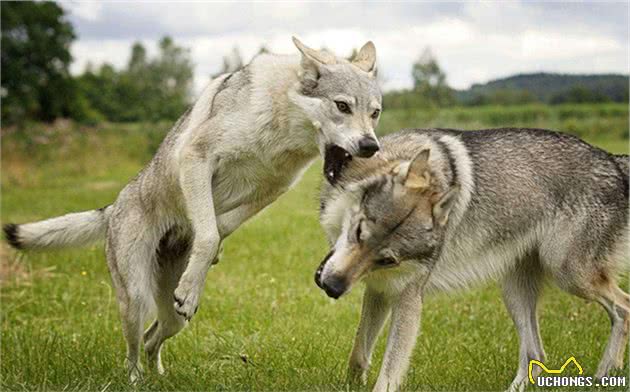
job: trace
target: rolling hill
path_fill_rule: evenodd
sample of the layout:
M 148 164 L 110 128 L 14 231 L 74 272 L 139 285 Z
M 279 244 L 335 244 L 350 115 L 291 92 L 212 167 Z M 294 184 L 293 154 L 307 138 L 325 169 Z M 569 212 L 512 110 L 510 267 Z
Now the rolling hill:
M 530 74 L 519 74 L 501 79 L 493 80 L 483 84 L 474 84 L 469 89 L 456 91 L 457 101 L 464 103 L 472 103 L 489 99 L 496 95 L 509 93 L 526 95 L 533 100 L 551 103 L 558 103 L 566 101 L 570 96 L 574 101 L 581 96 L 587 96 L 592 100 L 620 102 L 628 102 L 628 96 L 629 76 L 620 74 L 605 74 L 593 75 L 542 73 L 532 73 Z

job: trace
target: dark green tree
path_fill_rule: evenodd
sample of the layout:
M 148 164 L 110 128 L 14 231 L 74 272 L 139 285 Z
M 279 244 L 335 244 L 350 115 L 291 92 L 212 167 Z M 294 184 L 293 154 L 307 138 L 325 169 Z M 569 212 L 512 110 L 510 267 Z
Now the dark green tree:
M 103 118 L 112 121 L 120 121 L 120 112 L 123 105 L 118 94 L 118 83 L 120 75 L 110 64 L 104 64 L 95 71 L 89 65 L 83 74 L 77 78 L 77 83 L 79 87 L 80 96 L 86 99 L 91 107 Z
M 147 64 L 147 55 L 146 50 L 143 45 L 139 42 L 135 42 L 132 47 L 130 59 L 128 65 L 128 72 L 143 72 Z
M 190 101 L 193 76 L 193 66 L 190 57 L 190 50 L 177 46 L 171 38 L 167 36 L 160 41 L 159 46 L 160 51 L 158 57 L 149 64 L 150 85 L 157 98 L 150 102 L 154 105 L 150 108 L 153 119 L 176 119 L 183 113 Z
M 556 94 L 550 100 L 550 104 L 571 103 L 598 103 L 611 101 L 608 97 L 599 91 L 593 90 L 580 85 L 577 85 L 572 87 L 567 91 Z
M 11 123 L 30 118 L 48 121 L 60 116 L 81 115 L 74 106 L 77 102 L 76 87 L 69 73 L 68 67 L 72 59 L 69 49 L 75 35 L 72 26 L 65 18 L 63 9 L 53 2 L 10 2 L 4 1 L 0 3 L 1 11 L 1 68 L 2 120 Z
M 446 84 L 446 75 L 441 69 L 437 61 L 431 52 L 427 47 L 412 67 L 412 76 L 414 84 L 414 91 L 422 96 L 428 101 L 439 106 L 448 105 L 454 103 L 454 97 L 453 90 Z
M 175 120 L 184 112 L 190 101 L 193 75 L 193 67 L 188 50 L 176 45 L 170 37 L 164 37 L 159 44 L 159 54 L 154 58 L 148 58 L 146 50 L 141 43 L 134 43 L 126 69 L 119 71 L 107 63 L 95 71 L 89 68 L 77 79 L 82 93 L 93 108 L 109 121 L 118 122 Z

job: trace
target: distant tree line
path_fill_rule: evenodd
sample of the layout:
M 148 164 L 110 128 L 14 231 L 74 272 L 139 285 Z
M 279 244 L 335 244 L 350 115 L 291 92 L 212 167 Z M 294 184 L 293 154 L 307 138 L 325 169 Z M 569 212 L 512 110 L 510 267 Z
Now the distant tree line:
M 627 75 L 610 74 L 606 75 L 573 75 L 544 73 L 522 74 L 496 80 L 483 84 L 476 84 L 465 90 L 454 90 L 448 84 L 444 73 L 429 49 L 425 49 L 423 53 L 412 66 L 411 72 L 414 85 L 413 89 L 389 92 L 384 95 L 384 106 L 391 108 L 403 108 L 410 109 L 457 106 L 508 105 L 518 105 L 537 102 L 546 104 L 583 103 L 629 102 L 629 79 Z
M 171 120 L 178 118 L 185 110 L 190 102 L 193 76 L 193 68 L 188 51 L 176 45 L 171 38 L 165 37 L 159 41 L 159 54 L 154 58 L 148 58 L 145 47 L 138 42 L 133 45 L 127 67 L 119 71 L 109 64 L 103 64 L 97 70 L 89 65 L 83 74 L 76 78 L 80 96 L 86 100 L 86 109 L 92 111 L 89 116 L 93 118 L 119 122 Z
M 551 104 L 576 103 L 628 102 L 629 91 L 628 86 L 629 80 L 627 75 L 610 74 L 604 75 L 582 75 L 538 73 L 521 74 L 488 82 L 484 84 L 476 84 L 467 90 L 457 92 L 458 101 L 466 105 L 505 104 L 518 104 L 534 102 L 539 102 Z
M 140 43 L 133 44 L 128 62 L 122 70 L 106 63 L 96 67 L 89 64 L 81 75 L 71 75 L 69 68 L 72 61 L 70 46 L 76 37 L 73 27 L 65 17 L 63 9 L 53 2 L 13 2 L 1 1 L 1 115 L 3 124 L 13 124 L 28 121 L 52 121 L 58 117 L 70 118 L 84 123 L 176 120 L 192 100 L 193 65 L 188 50 L 179 46 L 168 36 L 159 40 L 157 55 L 149 58 L 146 48 Z M 413 64 L 410 70 L 414 88 L 389 92 L 384 95 L 384 107 L 389 108 L 426 109 L 452 106 L 499 105 L 516 105 L 534 102 L 554 103 L 628 102 L 628 75 L 567 75 L 542 73 L 516 76 L 475 85 L 466 90 L 455 90 L 448 85 L 447 78 L 431 50 L 427 47 Z M 225 56 L 219 73 L 232 72 L 243 67 L 245 63 L 236 47 Z M 263 46 L 258 53 L 264 53 L 268 50 Z M 355 49 L 349 59 L 357 54 Z

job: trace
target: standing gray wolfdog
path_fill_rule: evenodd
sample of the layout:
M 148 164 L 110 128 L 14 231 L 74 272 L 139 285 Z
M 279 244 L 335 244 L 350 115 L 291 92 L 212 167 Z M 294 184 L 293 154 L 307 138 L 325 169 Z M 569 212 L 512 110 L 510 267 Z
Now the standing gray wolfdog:
M 150 366 L 163 373 L 160 350 L 165 340 L 179 332 L 197 311 L 208 270 L 217 258 L 223 240 L 244 222 L 286 192 L 318 154 L 328 155 L 329 164 L 335 167 L 337 159 L 372 156 L 379 148 L 374 132 L 381 109 L 381 95 L 376 80 L 376 49 L 370 41 L 362 47 L 352 62 L 336 57 L 328 51 L 310 49 L 294 38 L 294 42 L 302 56 L 287 56 L 261 54 L 240 71 L 216 77 L 205 89 L 195 104 L 180 118 L 166 137 L 152 161 L 121 192 L 112 205 L 96 210 L 69 214 L 39 222 L 4 226 L 5 236 L 14 247 L 21 249 L 41 249 L 83 245 L 105 237 L 107 261 L 119 302 L 123 331 L 127 344 L 126 361 L 131 381 L 137 379 L 141 372 L 139 353 L 143 342 Z M 143 333 L 143 325 L 148 315 L 154 311 L 158 314 L 154 323 Z
M 427 293 L 460 289 L 488 279 L 501 280 L 504 301 L 521 338 L 518 371 L 509 389 L 522 390 L 528 381 L 528 365 L 531 358 L 544 362 L 545 356 L 538 328 L 536 305 L 544 278 L 548 277 L 566 292 L 601 303 L 612 321 L 611 334 L 595 376 L 603 377 L 613 368 L 622 366 L 630 322 L 630 298 L 616 283 L 622 265 L 627 266 L 628 222 L 628 156 L 610 154 L 569 135 L 539 129 L 503 129 L 466 132 L 438 130 L 406 130 L 380 139 L 382 151 L 372 159 L 348 159 L 338 164 L 332 181 L 324 186 L 321 197 L 321 221 L 332 249 L 315 274 L 316 283 L 331 297 L 338 298 L 362 278 L 366 284 L 361 318 L 349 363 L 349 375 L 355 380 L 365 382 L 374 344 L 385 321 L 391 312 L 391 324 L 382 366 L 374 391 L 399 390 L 417 337 L 423 296 Z

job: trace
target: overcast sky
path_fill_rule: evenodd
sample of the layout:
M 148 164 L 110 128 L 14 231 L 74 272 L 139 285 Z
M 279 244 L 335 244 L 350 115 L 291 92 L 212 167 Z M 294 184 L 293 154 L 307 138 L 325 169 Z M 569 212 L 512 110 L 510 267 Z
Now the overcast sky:
M 223 57 L 236 45 L 247 60 L 263 45 L 277 53 L 295 53 L 290 36 L 297 35 L 308 45 L 315 47 L 325 46 L 340 54 L 348 55 L 352 48 L 361 46 L 366 40 L 373 40 L 377 48 L 379 71 L 384 77 L 384 89 L 409 88 L 412 84 L 410 73 L 411 65 L 428 45 L 447 74 L 448 83 L 454 88 L 465 88 L 473 84 L 521 72 L 545 71 L 571 73 L 628 73 L 628 2 L 592 2 L 580 3 L 515 1 L 474 3 L 418 2 L 391 3 L 379 2 L 332 3 L 316 2 L 303 3 L 291 2 L 260 3 L 90 2 L 72 1 L 63 3 L 79 37 L 72 50 L 75 60 L 71 71 L 81 73 L 88 61 L 97 64 L 108 62 L 120 67 L 126 65 L 132 42 L 141 40 L 152 54 L 155 50 L 157 40 L 164 35 L 171 35 L 179 45 L 190 48 L 195 68 L 195 87 L 197 92 L 221 66 Z

